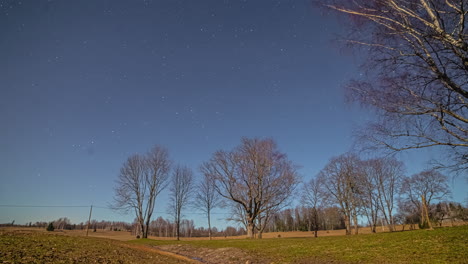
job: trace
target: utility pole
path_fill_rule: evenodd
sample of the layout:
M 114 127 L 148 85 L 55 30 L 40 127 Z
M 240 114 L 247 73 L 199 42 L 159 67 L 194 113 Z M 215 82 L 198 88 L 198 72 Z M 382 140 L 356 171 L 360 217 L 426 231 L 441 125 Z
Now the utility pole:
M 91 204 L 90 210 L 88 222 L 86 233 L 86 236 L 88 236 L 89 227 L 90 225 L 90 221 L 92 213 L 92 207 L 93 207 Z

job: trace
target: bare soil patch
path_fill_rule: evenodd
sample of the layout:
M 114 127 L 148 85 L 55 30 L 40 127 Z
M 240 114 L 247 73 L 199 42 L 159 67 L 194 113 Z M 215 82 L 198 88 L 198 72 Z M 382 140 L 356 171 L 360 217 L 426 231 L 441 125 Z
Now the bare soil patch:
M 273 263 L 271 260 L 261 259 L 238 248 L 226 247 L 228 248 L 210 248 L 196 247 L 189 245 L 183 245 L 179 244 L 177 245 L 170 245 L 158 246 L 154 247 L 163 251 L 171 252 L 202 262 L 200 263 L 216 264 L 220 263 L 229 264 L 243 264 L 247 263 L 254 264 L 264 264 Z

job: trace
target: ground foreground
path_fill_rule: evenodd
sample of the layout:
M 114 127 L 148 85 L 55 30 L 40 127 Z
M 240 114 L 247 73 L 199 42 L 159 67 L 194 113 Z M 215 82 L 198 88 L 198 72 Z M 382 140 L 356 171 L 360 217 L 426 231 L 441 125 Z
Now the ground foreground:
M 16 230 L 8 229 L 0 230 L 0 263 L 170 263 L 223 263 L 227 264 L 242 263 L 361 263 L 467 263 L 468 255 L 468 226 L 439 228 L 433 231 L 419 230 L 389 233 L 367 234 L 355 236 L 341 236 L 288 238 L 284 233 L 281 237 L 258 240 L 237 239 L 209 240 L 194 239 L 179 241 L 170 240 L 140 239 L 127 242 L 93 237 L 81 237 L 80 233 L 52 232 L 33 230 Z M 124 240 L 123 234 L 113 233 L 114 239 Z
M 0 263 L 155 263 L 159 264 L 186 263 L 190 262 L 174 256 L 159 253 L 146 247 L 131 245 L 118 241 L 106 239 L 102 239 L 87 237 L 79 237 L 67 236 L 62 234 L 41 232 L 29 230 L 0 230 Z
M 342 236 L 311 238 L 281 238 L 257 240 L 236 239 L 232 240 L 220 240 L 176 241 L 144 239 L 129 241 L 134 244 L 146 245 L 202 260 L 206 263 L 254 263 L 380 263 L 468 263 L 468 226 L 439 228 L 432 231 L 422 230 L 388 233 L 369 234 L 353 236 Z

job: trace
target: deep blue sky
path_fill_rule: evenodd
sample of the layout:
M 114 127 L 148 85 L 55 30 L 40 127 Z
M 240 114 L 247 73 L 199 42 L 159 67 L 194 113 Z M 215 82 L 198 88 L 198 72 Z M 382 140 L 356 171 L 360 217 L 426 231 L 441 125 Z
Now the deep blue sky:
M 2 125 L 0 132 L 0 204 L 47 205 L 106 205 L 112 201 L 114 183 L 121 165 L 130 154 L 145 152 L 156 144 L 166 146 L 175 162 L 191 166 L 198 173 L 197 167 L 217 149 L 230 149 L 239 143 L 241 137 L 272 137 L 289 157 L 303 168 L 299 172 L 307 179 L 315 175 L 332 157 L 349 150 L 352 144 L 352 131 L 370 116 L 362 111 L 344 103 L 342 87 L 350 78 L 359 77 L 359 59 L 340 49 L 340 44 L 333 40 L 344 31 L 334 17 L 323 14 L 307 0 L 285 1 L 190 0 L 130 1 L 103 0 L 73 1 L 32 0 L 28 1 L 0 1 L 0 121 Z M 47 208 L 0 208 L 0 223 L 16 220 L 22 222 L 54 219 L 66 215 L 76 222 L 87 220 L 87 209 Z M 425 168 L 425 159 L 435 154 L 430 152 L 421 158 L 419 153 L 403 155 L 410 174 Z M 94 218 L 131 221 L 133 216 L 119 216 L 105 209 L 96 209 Z M 462 202 L 466 197 L 466 183 L 459 179 L 454 199 Z M 167 193 L 162 193 L 156 211 L 166 212 Z M 187 214 L 190 219 L 199 216 Z M 202 219 L 196 225 L 205 225 Z

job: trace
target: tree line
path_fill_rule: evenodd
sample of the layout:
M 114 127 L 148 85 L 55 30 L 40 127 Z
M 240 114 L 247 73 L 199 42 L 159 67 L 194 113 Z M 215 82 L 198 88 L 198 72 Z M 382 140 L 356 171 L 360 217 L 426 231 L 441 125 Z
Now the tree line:
M 392 232 L 397 224 L 414 224 L 418 222 L 420 228 L 433 228 L 434 220 L 443 215 L 442 219 L 467 220 L 459 213 L 455 213 L 457 205 L 445 206 L 440 202 L 449 197 L 450 193 L 447 176 L 436 170 L 428 170 L 409 176 L 405 174 L 404 164 L 393 157 L 386 157 L 363 160 L 355 154 L 348 153 L 332 158 L 318 174 L 308 181 L 302 182 L 297 171 L 298 165 L 289 160 L 286 154 L 280 151 L 273 139 L 243 138 L 238 146 L 229 151 L 221 150 L 214 153 L 210 159 L 199 166 L 201 177 L 196 182 L 191 168 L 179 165 L 173 166 L 166 149 L 158 145 L 145 155 L 132 155 L 122 166 L 115 191 L 116 209 L 135 212 L 138 236 L 146 237 L 150 234 L 179 237 L 184 236 L 194 236 L 194 223 L 183 219 L 183 211 L 189 206 L 195 206 L 207 216 L 207 236 L 212 238 L 210 215 L 213 209 L 217 207 L 228 209 L 231 213 L 227 220 L 241 223 L 249 238 L 261 238 L 264 231 L 313 230 L 329 229 L 346 228 L 346 234 L 358 234 L 360 222 L 366 218 L 366 223 L 374 233 L 380 221 Z M 172 217 L 171 222 L 160 218 L 156 221 L 151 220 L 157 196 L 165 187 L 169 187 L 169 211 Z M 291 209 L 290 206 L 295 197 L 300 203 L 300 209 Z M 435 200 L 439 202 L 438 207 L 434 207 Z
M 327 207 L 320 207 L 315 209 L 301 205 L 293 208 L 288 208 L 274 214 L 265 231 L 270 232 L 307 231 L 316 233 L 320 230 L 337 230 L 346 228 L 344 217 L 339 208 L 335 206 Z M 468 221 L 468 209 L 459 203 L 455 202 L 439 202 L 432 204 L 429 208 L 429 214 L 433 224 L 439 226 L 443 224 L 452 225 L 462 222 Z M 416 228 L 420 222 L 420 215 L 419 210 L 409 210 L 401 209 L 393 216 L 395 224 L 400 226 L 400 230 L 411 230 Z M 382 215 L 379 215 L 376 219 L 376 226 L 372 229 L 374 232 L 379 228 L 383 230 L 389 230 L 387 225 Z M 369 226 L 368 222 L 362 219 L 358 227 Z M 399 207 L 404 207 L 405 205 L 399 204 Z
M 317 176 L 304 184 L 302 200 L 311 210 L 311 224 L 316 232 L 320 227 L 320 209 L 332 206 L 337 207 L 342 214 L 347 235 L 353 232 L 358 235 L 360 217 L 366 219 L 367 225 L 371 227 L 372 232 L 376 232 L 376 228 L 379 222 L 384 223 L 391 231 L 395 231 L 395 224 L 405 224 L 418 222 L 420 228 L 433 228 L 433 222 L 437 220 L 440 222 L 446 218 L 452 221 L 459 220 L 466 220 L 464 213 L 459 210 L 459 204 L 449 203 L 439 203 L 450 196 L 450 189 L 448 185 L 448 177 L 435 170 L 427 170 L 409 176 L 405 175 L 404 164 L 394 158 L 387 157 L 362 160 L 355 154 L 347 153 L 331 159 L 327 165 L 321 170 Z M 434 201 L 440 201 L 435 208 Z
M 225 229 L 220 229 L 214 227 L 209 230 L 208 228 L 200 227 L 196 227 L 193 220 L 183 219 L 180 224 L 180 237 L 208 237 L 209 233 L 213 236 L 218 237 L 235 236 L 244 235 L 246 232 L 244 228 L 240 227 L 227 226 Z M 116 231 L 122 231 L 131 232 L 136 235 L 138 234 L 139 224 L 136 220 L 132 223 L 120 221 L 107 221 L 103 220 L 99 221 L 94 219 L 89 222 L 89 230 L 96 232 L 97 230 Z M 70 219 L 66 217 L 62 217 L 55 220 L 48 222 L 43 221 L 29 222 L 22 226 L 27 227 L 46 228 L 52 225 L 53 229 L 50 231 L 57 230 L 86 230 L 88 227 L 88 222 L 72 223 Z M 149 225 L 149 235 L 161 237 L 176 237 L 176 225 L 174 221 L 160 217 L 155 220 L 152 220 Z M 19 226 L 12 223 L 4 224 L 0 224 L 0 226 Z
M 49 222 L 42 221 L 30 222 L 22 226 L 29 227 L 45 228 L 51 224 L 54 229 L 63 230 L 86 230 L 88 227 L 88 222 L 72 223 L 70 219 L 66 217 L 61 217 L 57 219 Z M 107 221 L 103 220 L 99 221 L 93 219 L 89 223 L 89 228 L 94 230 L 101 229 L 99 230 L 120 231 L 131 231 L 133 227 L 131 223 L 129 223 L 122 221 Z
M 131 225 L 120 222 L 90 222 L 91 229 L 132 230 L 136 236 L 145 237 L 151 235 L 173 237 L 181 237 L 245 234 L 250 238 L 261 237 L 264 232 L 281 231 L 313 231 L 324 230 L 346 228 L 346 234 L 358 234 L 363 222 L 375 232 L 378 225 L 384 225 L 392 232 L 397 224 L 408 224 L 413 228 L 416 223 L 421 228 L 430 228 L 445 221 L 466 221 L 466 209 L 459 204 L 445 202 L 450 194 L 447 176 L 436 170 L 428 170 L 408 176 L 405 172 L 404 164 L 393 157 L 386 157 L 363 160 L 357 154 L 347 153 L 331 158 L 318 174 L 307 181 L 301 181 L 297 171 L 298 165 L 289 160 L 286 154 L 280 151 L 273 139 L 243 138 L 238 146 L 231 150 L 217 150 L 211 158 L 199 166 L 200 177 L 197 181 L 191 168 L 172 163 L 167 149 L 157 145 L 146 154 L 136 154 L 129 157 L 122 166 L 116 182 L 114 209 L 135 213 L 135 221 Z M 221 206 L 232 213 L 226 220 L 238 222 L 243 228 L 229 227 L 221 232 L 211 226 L 210 216 L 213 209 Z M 168 209 L 172 219 L 152 218 L 158 195 L 166 188 L 170 189 Z M 207 216 L 208 228 L 196 228 L 193 220 L 183 219 L 183 212 L 189 205 L 197 208 Z M 68 218 L 60 218 L 52 223 L 56 229 L 83 229 L 84 223 L 72 226 Z M 301 204 L 295 208 L 290 207 L 294 200 Z

